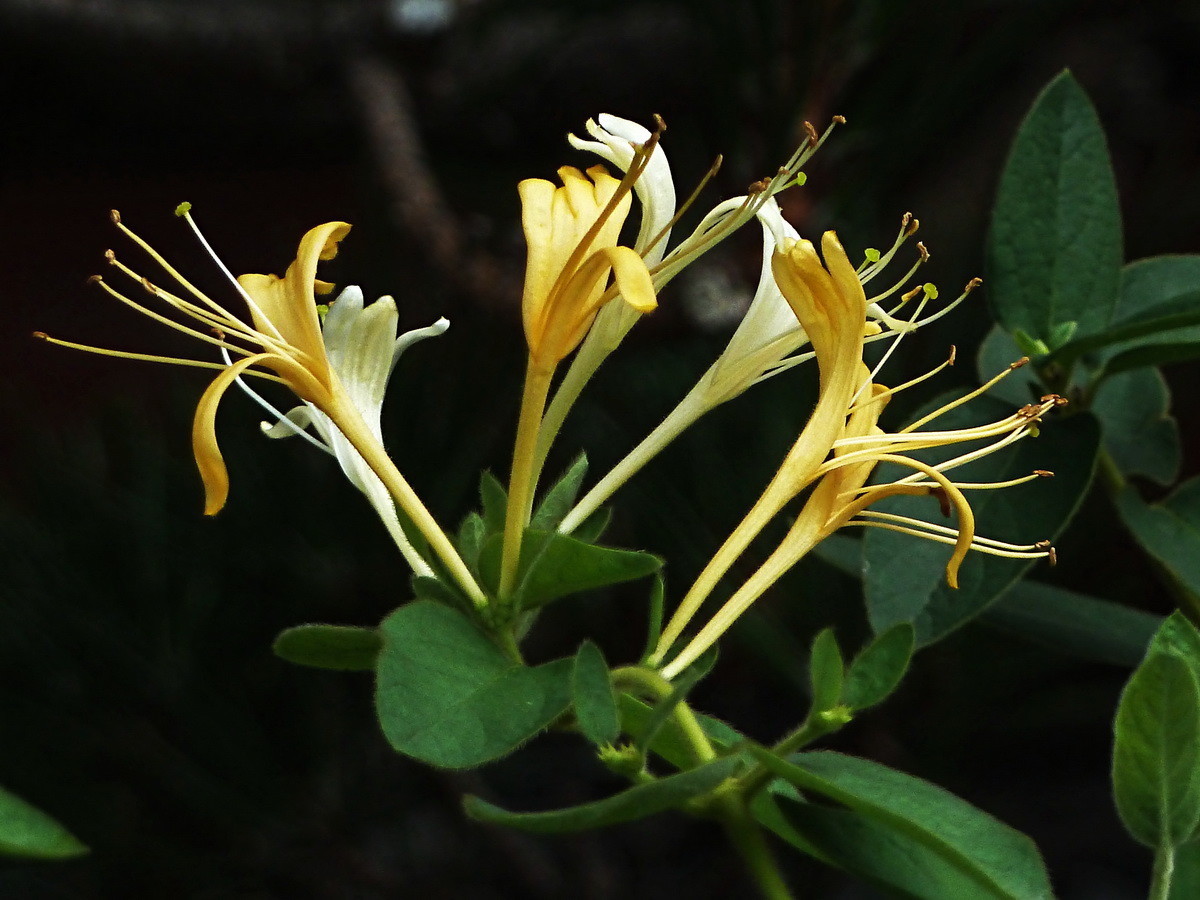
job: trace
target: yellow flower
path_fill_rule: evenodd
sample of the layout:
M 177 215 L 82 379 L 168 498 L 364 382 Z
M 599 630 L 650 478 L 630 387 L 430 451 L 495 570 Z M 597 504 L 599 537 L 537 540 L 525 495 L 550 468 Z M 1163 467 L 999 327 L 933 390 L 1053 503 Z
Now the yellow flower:
M 1033 433 L 1042 415 L 1064 401 L 1052 395 L 999 421 L 977 428 L 923 432 L 916 429 L 984 392 L 1020 362 L 979 389 L 947 405 L 896 434 L 885 433 L 876 423 L 893 390 L 876 383 L 861 358 L 868 324 L 867 302 L 858 276 L 832 231 L 823 236 L 824 266 L 810 243 L 795 240 L 775 253 L 773 264 L 777 283 L 812 342 L 820 372 L 820 396 L 811 417 L 763 495 L 702 572 L 668 624 L 650 661 L 659 664 L 718 582 L 759 532 L 804 490 L 812 490 L 782 543 L 661 672 L 671 679 L 711 646 L 757 598 L 825 537 L 848 524 L 891 528 L 955 546 L 946 569 L 949 584 L 957 587 L 957 570 L 968 550 L 1025 558 L 1054 556 L 1049 544 L 1015 545 L 974 537 L 974 517 L 963 490 L 1006 487 L 1048 474 L 1041 472 L 998 484 L 964 485 L 952 481 L 944 473 Z M 867 510 L 870 505 L 886 497 L 900 495 L 935 495 L 948 515 L 952 508 L 958 515 L 957 529 Z M 913 450 L 990 439 L 993 443 L 935 466 L 905 455 Z M 865 485 L 876 465 L 882 462 L 905 466 L 915 473 L 886 484 Z
M 544 179 L 528 179 L 519 183 L 523 225 L 528 251 L 522 306 L 524 328 L 532 360 L 541 369 L 551 369 L 577 347 L 603 305 L 618 296 L 639 312 L 653 311 L 657 304 L 653 283 L 643 259 L 634 249 L 616 244 L 631 204 L 630 187 L 637 176 L 618 181 L 601 166 L 590 167 L 585 174 L 570 166 L 560 168 L 561 188 Z M 606 289 L 610 273 L 615 281 L 614 289 Z

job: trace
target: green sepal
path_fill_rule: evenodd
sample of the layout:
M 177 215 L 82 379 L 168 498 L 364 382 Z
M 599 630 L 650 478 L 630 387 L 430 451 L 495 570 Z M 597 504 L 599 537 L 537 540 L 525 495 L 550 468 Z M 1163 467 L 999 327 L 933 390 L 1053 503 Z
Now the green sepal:
M 383 641 L 375 628 L 322 624 L 306 624 L 285 629 L 277 636 L 272 646 L 275 655 L 290 663 L 316 668 L 347 671 L 373 671 Z
M 716 760 L 695 768 L 636 786 L 608 798 L 563 809 L 540 812 L 522 813 L 510 812 L 471 795 L 464 798 L 464 808 L 468 816 L 481 821 L 535 833 L 567 833 L 588 830 L 640 819 L 668 810 L 680 808 L 690 801 L 712 791 L 736 772 L 741 763 L 737 757 Z
M 7 790 L 0 788 L 0 855 L 30 859 L 59 860 L 72 858 L 89 853 L 89 848 L 76 838 L 52 817 Z
M 671 717 L 679 704 L 685 700 L 693 688 L 712 670 L 717 660 L 717 646 L 713 645 L 673 680 L 671 692 L 667 696 L 653 705 L 651 715 L 644 725 L 635 742 L 645 755 L 650 751 L 661 729 Z
M 647 660 L 655 650 L 660 639 L 665 606 L 665 582 L 661 574 L 656 573 L 653 579 L 650 594 L 648 608 L 648 615 L 647 638 L 641 658 L 642 662 Z
M 464 519 L 460 526 L 458 535 L 457 548 L 462 559 L 473 573 L 477 574 L 479 559 L 483 544 L 488 534 L 486 522 L 480 514 L 472 511 Z
M 617 697 L 622 732 L 628 735 L 641 746 L 647 746 L 651 752 L 678 769 L 691 768 L 696 762 L 692 746 L 675 719 L 669 718 L 655 727 L 655 733 L 648 742 L 646 737 L 656 717 L 655 708 L 632 696 L 622 692 Z M 727 749 L 742 742 L 744 737 L 724 721 L 702 714 L 696 714 L 701 728 L 710 742 L 720 749 Z
M 614 743 L 620 735 L 620 719 L 608 666 L 600 649 L 590 639 L 581 645 L 575 657 L 572 675 L 572 696 L 577 724 L 585 737 L 592 743 L 598 746 Z
M 571 700 L 573 659 L 562 659 L 532 668 L 516 663 L 461 613 L 432 601 L 420 600 L 397 609 L 379 626 L 384 642 L 377 661 L 376 712 L 384 734 L 395 751 L 441 768 L 465 768 L 477 766 L 505 755 L 542 730 L 567 709 Z
M 893 831 L 900 842 L 909 841 L 935 855 L 943 865 L 977 885 L 975 892 L 953 896 L 990 897 L 1030 900 L 1052 897 L 1048 875 L 1035 846 L 1027 837 L 938 786 L 870 761 L 827 751 L 800 753 L 783 760 L 764 748 L 753 747 L 748 751 L 775 775 L 804 793 L 819 795 L 844 806 L 873 826 L 871 830 L 880 836 Z M 950 895 L 920 895 L 950 899 Z

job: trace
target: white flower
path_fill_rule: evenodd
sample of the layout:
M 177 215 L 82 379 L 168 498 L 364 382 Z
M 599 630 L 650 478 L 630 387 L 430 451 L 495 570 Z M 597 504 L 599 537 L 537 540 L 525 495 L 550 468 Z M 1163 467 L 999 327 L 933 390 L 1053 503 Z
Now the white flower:
M 417 341 L 444 333 L 450 325 L 443 317 L 432 325 L 397 335 L 398 313 L 393 297 L 385 296 L 365 307 L 362 292 L 358 286 L 347 286 L 331 305 L 322 325 L 322 336 L 330 365 L 373 436 L 382 443 L 381 410 L 389 378 L 402 352 Z M 364 494 L 417 574 L 433 574 L 428 566 L 413 549 L 401 527 L 391 495 L 365 461 L 327 416 L 310 403 L 303 403 L 282 416 L 256 394 L 250 393 L 275 416 L 276 421 L 260 423 L 267 437 L 281 438 L 299 435 L 335 456 L 349 480 Z M 316 433 L 315 438 L 306 431 L 311 426 Z

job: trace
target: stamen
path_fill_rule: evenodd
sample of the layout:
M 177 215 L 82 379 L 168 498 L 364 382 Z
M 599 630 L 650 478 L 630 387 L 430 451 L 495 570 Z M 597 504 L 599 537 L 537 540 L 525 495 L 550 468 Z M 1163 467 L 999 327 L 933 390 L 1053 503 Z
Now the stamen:
M 851 408 L 862 393 L 871 384 L 895 351 L 904 337 L 912 328 L 895 331 L 895 339 L 884 353 L 880 360 L 872 369 L 851 399 L 850 403 Z M 925 306 L 926 301 L 922 301 L 917 307 L 912 317 L 908 323 L 911 327 Z
M 954 310 L 972 291 L 981 286 L 984 281 L 977 277 L 972 279 L 965 287 L 962 293 L 952 302 L 927 318 L 917 322 L 917 327 L 923 327 L 936 321 Z
M 681 218 L 696 201 L 703 190 L 720 169 L 723 163 L 723 155 L 718 155 L 709 169 L 701 179 L 682 206 L 679 207 L 674 215 L 644 248 L 641 255 L 645 257 L 678 223 Z
M 873 527 L 894 531 L 947 545 L 956 545 L 957 543 L 953 538 L 916 529 L 880 522 L 851 519 L 843 527 L 850 526 Z M 1052 566 L 1056 558 L 1052 547 L 1049 551 L 1010 551 L 1000 549 L 981 543 L 981 539 L 974 539 L 968 546 L 969 550 L 1003 558 L 1030 559 L 1047 558 Z
M 295 423 L 286 415 L 282 413 L 246 383 L 240 375 L 234 379 L 241 390 L 268 412 L 268 414 L 275 418 L 278 424 L 286 424 L 294 433 L 307 441 L 318 449 L 336 457 L 336 455 L 330 446 L 319 440 Z M 232 361 L 226 349 L 222 346 L 221 353 L 227 366 L 232 365 Z M 268 425 L 264 421 L 263 426 Z
M 942 363 L 925 373 L 895 387 L 889 388 L 871 398 L 872 403 L 892 396 L 910 388 L 938 374 L 946 368 L 955 364 L 956 354 L 956 348 L 952 345 L 949 357 Z M 861 404 L 856 403 L 850 406 L 849 412 L 853 413 Z
M 867 509 L 858 514 L 862 516 L 923 528 L 941 534 L 956 537 L 958 533 L 958 529 L 914 518 Z M 1021 545 L 984 537 L 975 536 L 974 543 L 1017 552 L 1027 552 L 1037 550 L 1045 550 L 1049 542 L 1042 541 L 1031 544 Z
M 209 369 L 226 370 L 226 365 L 209 361 L 194 360 L 115 350 L 58 339 L 50 336 L 43 332 L 34 332 L 33 337 L 55 345 L 105 356 Z M 284 380 L 272 374 L 247 368 L 247 373 L 283 384 L 287 384 Z
M 959 398 L 945 405 L 925 416 L 903 429 L 900 433 L 909 433 L 929 422 L 985 393 L 1002 380 L 1007 377 L 1014 371 L 1028 362 L 1028 357 L 1023 357 L 981 386 Z
M 906 212 L 902 218 L 900 230 L 891 247 L 874 263 L 866 271 L 864 275 L 860 278 L 860 282 L 865 285 L 887 266 L 910 235 L 909 228 L 910 224 L 915 221 L 911 212 Z
M 89 283 L 98 284 L 106 293 L 140 313 L 166 326 L 189 336 L 224 348 L 228 348 L 242 355 L 251 355 L 249 351 L 235 345 L 226 344 L 223 340 L 215 338 L 198 330 L 174 321 L 130 299 L 114 289 L 98 274 L 89 278 Z

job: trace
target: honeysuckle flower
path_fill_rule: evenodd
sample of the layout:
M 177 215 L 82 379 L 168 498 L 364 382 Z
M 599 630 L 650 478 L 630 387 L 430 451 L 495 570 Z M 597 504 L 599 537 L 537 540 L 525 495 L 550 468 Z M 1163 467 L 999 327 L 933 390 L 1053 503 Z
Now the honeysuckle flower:
M 398 314 L 394 298 L 385 295 L 366 307 L 360 287 L 348 285 L 330 307 L 321 324 L 325 351 L 330 365 L 375 440 L 382 444 L 381 412 L 388 381 L 403 351 L 420 340 L 445 333 L 450 323 L 444 318 L 425 328 L 411 330 L 397 336 Z M 318 406 L 305 402 L 283 415 L 242 381 L 242 388 L 273 415 L 275 421 L 261 423 L 264 434 L 275 439 L 301 435 L 335 457 L 349 480 L 365 495 L 416 574 L 433 575 L 433 571 L 413 548 L 400 523 L 391 494 L 358 451 Z M 310 426 L 317 434 L 315 441 L 307 431 Z
M 97 275 L 93 279 L 111 296 L 158 322 L 218 348 L 227 361 L 223 363 L 108 350 L 37 335 L 56 344 L 119 357 L 215 369 L 219 372 L 198 401 L 192 429 L 193 452 L 205 489 L 205 514 L 214 515 L 225 505 L 229 490 L 228 473 L 217 440 L 214 417 L 227 389 L 246 375 L 282 383 L 331 423 L 380 480 L 468 595 L 480 606 L 487 600 L 447 537 L 398 470 L 361 413 L 355 397 L 338 376 L 337 367 L 353 373 L 357 381 L 362 373 L 338 358 L 336 342 L 332 360 L 320 325 L 315 295 L 332 291 L 333 285 L 315 278 L 319 262 L 332 259 L 351 226 L 343 222 L 328 222 L 309 230 L 301 239 L 296 255 L 283 276 L 248 274 L 235 279 L 209 245 L 190 214 L 190 204 L 181 204 L 176 213 L 184 218 L 250 310 L 248 323 L 196 288 L 161 255 L 123 224 L 114 210 L 112 220 L 122 232 L 146 252 L 193 300 L 156 286 L 117 258 L 111 250 L 105 255 L 111 264 L 172 310 L 196 324 L 184 324 L 126 297 Z M 365 380 L 354 387 L 356 393 L 365 387 Z
M 616 244 L 631 203 L 632 178 L 617 180 L 601 166 L 590 167 L 585 174 L 567 165 L 557 171 L 563 183 L 561 187 L 542 179 L 526 179 L 519 184 L 523 225 L 528 251 L 522 303 L 523 321 L 532 363 L 541 369 L 551 369 L 578 346 L 603 304 L 618 297 L 641 314 L 653 310 L 657 303 L 654 288 L 644 260 L 636 250 Z M 606 290 L 610 273 L 615 281 L 614 290 Z
M 717 640 L 746 608 L 822 539 L 846 524 L 860 524 L 894 528 L 955 545 L 947 567 L 947 581 L 956 587 L 957 570 L 968 550 L 1023 557 L 1053 556 L 1049 544 L 1015 545 L 975 537 L 973 515 L 963 490 L 1011 486 L 1047 474 L 1042 472 L 998 484 L 981 485 L 954 483 L 944 472 L 1008 445 L 1036 431 L 1040 417 L 1063 401 L 1052 395 L 986 427 L 921 432 L 919 428 L 984 391 L 1010 371 L 898 433 L 886 434 L 876 424 L 885 403 L 896 390 L 877 385 L 861 359 L 867 325 L 867 303 L 862 283 L 832 231 L 823 238 L 824 266 L 808 241 L 786 241 L 771 259 L 776 281 L 808 335 L 819 365 L 819 399 L 810 419 L 761 497 L 702 572 L 669 622 L 650 661 L 658 666 L 721 578 L 759 532 L 797 496 L 811 487 L 811 493 L 782 543 L 661 672 L 672 679 Z M 959 518 L 957 529 L 868 511 L 871 503 L 898 494 L 933 495 Z M 935 466 L 905 455 L 914 450 L 980 440 L 993 442 Z M 865 485 L 877 463 L 892 463 L 913 470 L 913 474 L 884 485 Z

